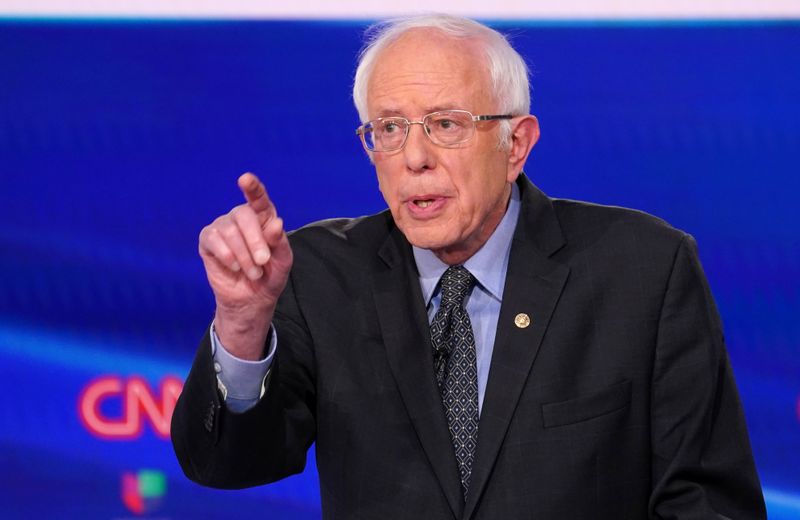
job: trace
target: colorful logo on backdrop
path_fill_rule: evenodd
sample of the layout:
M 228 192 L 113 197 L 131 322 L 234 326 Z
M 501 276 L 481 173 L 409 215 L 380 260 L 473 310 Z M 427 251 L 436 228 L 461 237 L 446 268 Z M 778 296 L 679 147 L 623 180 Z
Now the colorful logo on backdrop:
M 122 474 L 121 488 L 122 500 L 128 510 L 135 514 L 139 515 L 152 512 L 158 508 L 162 504 L 166 491 L 166 477 L 162 472 L 151 469 L 143 469 L 136 472 L 126 472 Z
M 149 423 L 152 430 L 157 436 L 165 440 L 169 438 L 170 423 L 172 414 L 183 384 L 179 377 L 167 376 L 161 379 L 158 392 L 154 391 L 144 378 L 137 376 L 125 378 L 115 375 L 106 375 L 91 381 L 83 390 L 78 401 L 78 414 L 85 428 L 96 437 L 108 440 L 133 440 L 142 436 L 145 423 Z

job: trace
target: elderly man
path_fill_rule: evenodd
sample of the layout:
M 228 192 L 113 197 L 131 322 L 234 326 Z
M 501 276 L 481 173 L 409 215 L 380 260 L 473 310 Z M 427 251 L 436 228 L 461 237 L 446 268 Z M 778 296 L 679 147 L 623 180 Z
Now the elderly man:
M 440 15 L 399 20 L 382 26 L 361 57 L 353 95 L 363 123 L 357 131 L 375 168 L 388 211 L 367 218 L 323 221 L 288 235 L 260 180 L 248 173 L 238 180 L 247 201 L 202 230 L 199 248 L 217 304 L 213 325 L 201 345 L 173 417 L 172 436 L 180 464 L 190 478 L 208 486 L 235 488 L 272 482 L 303 470 L 307 450 L 315 441 L 324 518 L 396 519 L 763 518 L 764 505 L 717 313 L 690 236 L 638 211 L 547 198 L 521 172 L 540 131 L 530 112 L 526 64 L 499 33 L 470 20 Z

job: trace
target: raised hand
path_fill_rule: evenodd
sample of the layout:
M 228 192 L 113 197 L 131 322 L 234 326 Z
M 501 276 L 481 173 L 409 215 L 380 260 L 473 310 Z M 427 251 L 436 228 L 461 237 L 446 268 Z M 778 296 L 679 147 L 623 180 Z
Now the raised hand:
M 251 173 L 245 173 L 237 180 L 247 202 L 235 207 L 228 213 L 219 217 L 201 231 L 199 238 L 199 252 L 204 264 L 207 276 L 216 300 L 215 327 L 219 339 L 230 353 L 243 359 L 255 360 L 263 357 L 265 341 L 278 298 L 284 289 L 292 263 L 292 252 L 280 218 L 261 181 Z

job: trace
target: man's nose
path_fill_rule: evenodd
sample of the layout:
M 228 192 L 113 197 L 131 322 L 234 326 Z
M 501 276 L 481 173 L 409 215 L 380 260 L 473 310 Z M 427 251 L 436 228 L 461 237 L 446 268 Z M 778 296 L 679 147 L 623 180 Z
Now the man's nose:
M 406 142 L 403 151 L 405 156 L 407 168 L 413 172 L 420 172 L 431 169 L 435 167 L 435 155 L 433 151 L 434 144 L 425 132 L 424 124 L 420 121 L 410 123 Z M 419 125 L 418 129 L 414 128 Z

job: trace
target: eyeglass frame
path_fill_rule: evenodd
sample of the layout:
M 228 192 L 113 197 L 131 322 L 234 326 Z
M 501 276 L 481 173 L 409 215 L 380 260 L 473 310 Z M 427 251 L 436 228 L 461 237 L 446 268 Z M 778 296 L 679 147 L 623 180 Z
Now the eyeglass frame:
M 421 125 L 425 134 L 432 143 L 443 148 L 453 148 L 470 140 L 474 135 L 476 126 L 475 123 L 482 121 L 507 120 L 514 118 L 514 114 L 490 115 L 474 115 L 470 112 L 466 110 L 456 109 L 435 111 L 425 115 L 421 119 L 413 121 L 401 116 L 390 116 L 378 118 L 368 121 L 358 127 L 355 132 L 359 137 L 365 150 L 370 153 L 378 153 L 395 152 L 403 149 L 407 142 L 411 126 L 415 124 Z M 454 112 L 468 114 L 473 124 L 472 128 L 472 132 L 467 138 L 457 142 L 445 144 L 436 141 L 431 135 L 429 130 L 424 121 L 431 116 L 442 113 L 451 113 Z M 366 142 L 366 128 L 368 124 L 374 126 L 373 123 L 388 119 L 405 121 L 406 124 L 402 143 L 396 148 L 381 150 L 370 150 Z

